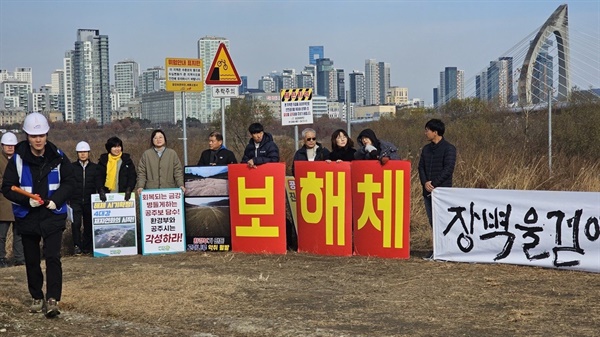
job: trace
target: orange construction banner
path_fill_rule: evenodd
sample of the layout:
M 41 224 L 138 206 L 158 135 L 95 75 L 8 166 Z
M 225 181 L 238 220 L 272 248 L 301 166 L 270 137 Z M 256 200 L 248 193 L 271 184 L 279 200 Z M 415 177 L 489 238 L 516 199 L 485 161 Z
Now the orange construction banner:
M 360 161 L 352 161 L 351 171 L 352 177 L 352 193 L 354 229 L 354 254 L 361 255 L 395 258 L 410 258 L 410 179 L 411 169 L 409 161 L 390 160 L 385 165 L 381 165 L 379 161 Z
M 236 252 L 255 253 L 265 253 L 286 254 L 286 248 L 285 169 L 285 163 L 271 163 L 261 165 L 256 168 L 250 168 L 245 164 L 232 164 L 228 165 L 232 250 Z
M 296 198 L 298 226 L 298 251 L 325 255 L 352 256 L 352 208 L 350 162 L 332 163 L 321 161 L 295 161 Z

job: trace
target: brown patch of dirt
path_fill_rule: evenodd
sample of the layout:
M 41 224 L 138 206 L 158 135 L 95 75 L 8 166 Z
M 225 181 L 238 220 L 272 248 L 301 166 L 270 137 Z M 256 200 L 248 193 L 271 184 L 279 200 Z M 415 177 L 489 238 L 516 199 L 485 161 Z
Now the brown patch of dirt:
M 63 258 L 64 284 L 60 318 L 49 320 L 42 315 L 27 313 L 29 302 L 24 266 L 0 269 L 0 336 L 137 336 L 160 335 L 201 336 L 545 336 L 597 336 L 600 323 L 600 304 L 596 300 L 600 287 L 598 274 L 507 265 L 430 262 L 421 259 L 425 252 L 414 252 L 410 260 L 383 259 L 368 257 L 332 257 L 290 252 L 286 255 L 255 255 L 236 253 L 187 253 L 183 254 L 97 258 L 83 256 Z

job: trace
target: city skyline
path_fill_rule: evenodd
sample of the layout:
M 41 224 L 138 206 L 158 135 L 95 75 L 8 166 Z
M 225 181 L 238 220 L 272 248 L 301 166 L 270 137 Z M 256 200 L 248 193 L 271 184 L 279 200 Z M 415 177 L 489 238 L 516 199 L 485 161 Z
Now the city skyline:
M 240 75 L 247 76 L 249 88 L 257 88 L 259 78 L 272 72 L 294 67 L 299 72 L 308 64 L 307 51 L 309 46 L 324 46 L 324 57 L 334 61 L 334 67 L 341 69 L 348 75 L 354 70 L 364 71 L 365 60 L 372 59 L 390 64 L 390 86 L 408 87 L 410 98 L 420 98 L 428 104 L 432 104 L 432 90 L 439 82 L 439 73 L 446 67 L 456 67 L 465 71 L 465 78 L 473 78 L 488 66 L 490 60 L 496 59 L 541 25 L 562 2 L 558 1 L 426 1 L 350 2 L 332 1 L 310 2 L 240 1 L 185 1 L 140 3 L 136 1 L 120 1 L 118 6 L 109 6 L 116 1 L 53 2 L 0 0 L 0 69 L 12 70 L 19 67 L 33 67 L 33 88 L 37 90 L 43 85 L 51 82 L 51 74 L 62 67 L 64 53 L 73 48 L 76 29 L 97 29 L 110 38 L 110 82 L 114 84 L 114 65 L 128 59 L 137 61 L 141 71 L 164 63 L 165 57 L 197 57 L 197 43 L 203 36 L 223 36 L 230 41 L 230 53 Z M 570 1 L 569 6 L 569 24 L 571 30 L 600 36 L 600 1 Z M 31 17 L 24 26 L 21 13 Z M 359 15 L 373 19 L 360 21 Z M 48 29 L 46 15 L 52 19 Z M 234 22 L 224 24 L 225 17 Z

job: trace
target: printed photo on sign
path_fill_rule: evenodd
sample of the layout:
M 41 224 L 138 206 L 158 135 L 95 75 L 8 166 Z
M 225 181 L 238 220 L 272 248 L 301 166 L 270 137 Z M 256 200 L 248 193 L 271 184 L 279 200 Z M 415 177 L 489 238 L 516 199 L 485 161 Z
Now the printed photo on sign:
M 188 197 L 224 196 L 228 196 L 228 174 L 227 166 L 212 166 L 208 167 L 204 166 L 186 166 L 184 176 L 186 189 L 185 196 Z
M 91 195 L 94 257 L 133 255 L 137 255 L 137 242 L 136 215 L 135 198 L 131 198 L 128 202 L 124 200 L 124 194 L 114 193 L 106 194 L 106 202 L 101 201 L 98 194 Z
M 185 179 L 186 195 L 185 202 L 186 224 L 186 245 L 188 251 L 231 251 L 231 238 L 228 175 L 228 166 L 187 166 L 185 170 Z

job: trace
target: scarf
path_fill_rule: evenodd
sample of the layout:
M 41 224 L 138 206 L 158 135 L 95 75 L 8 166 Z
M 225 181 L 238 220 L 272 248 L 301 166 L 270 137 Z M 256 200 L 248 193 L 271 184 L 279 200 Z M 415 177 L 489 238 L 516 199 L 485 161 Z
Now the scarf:
M 117 167 L 118 161 L 121 159 L 122 153 L 117 156 L 115 156 L 109 153 L 108 156 L 106 179 L 105 186 L 109 188 L 110 192 L 111 191 L 116 189 Z

